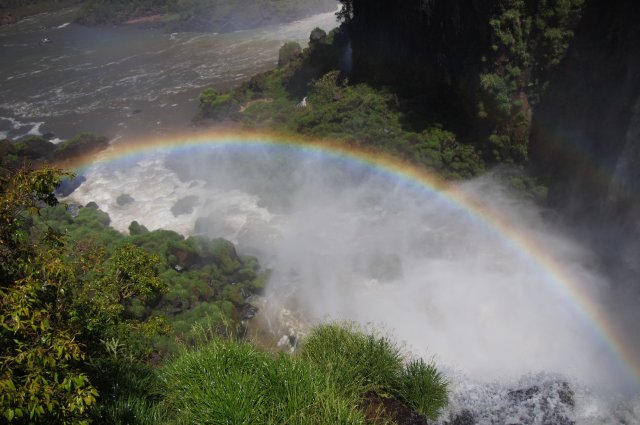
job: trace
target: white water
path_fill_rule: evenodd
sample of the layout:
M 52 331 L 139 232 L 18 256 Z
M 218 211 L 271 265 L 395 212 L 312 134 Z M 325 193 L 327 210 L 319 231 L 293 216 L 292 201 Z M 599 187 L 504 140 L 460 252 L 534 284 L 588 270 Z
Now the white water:
M 544 268 L 477 217 L 446 199 L 407 183 L 340 161 L 263 151 L 230 152 L 219 150 L 195 152 L 191 157 L 171 152 L 170 169 L 160 153 L 131 162 L 104 164 L 89 170 L 86 182 L 69 198 L 81 203 L 93 201 L 110 214 L 114 226 L 124 232 L 133 219 L 151 229 L 166 228 L 189 234 L 196 232 L 225 237 L 238 244 L 241 252 L 257 254 L 263 266 L 274 269 L 266 296 L 271 306 L 295 308 L 308 322 L 348 319 L 386 329 L 413 354 L 435 359 L 453 381 L 452 416 L 464 408 L 476 408 L 488 415 L 487 423 L 546 423 L 536 413 L 535 403 L 546 406 L 558 399 L 557 393 L 535 395 L 534 407 L 521 414 L 522 422 L 508 422 L 519 408 L 509 399 L 509 390 L 551 382 L 568 381 L 576 392 L 576 410 L 571 412 L 580 423 L 589 424 L 612 420 L 614 413 L 632 418 L 629 423 L 639 423 L 638 403 L 612 394 L 638 394 L 637 384 L 594 330 L 594 326 L 571 298 L 566 298 Z M 561 231 L 546 224 L 537 209 L 510 196 L 488 176 L 460 184 L 466 193 L 506 217 L 521 234 L 543 247 L 580 286 L 580 294 L 598 300 L 605 297 L 610 284 L 592 268 L 593 258 Z M 198 198 L 193 212 L 175 217 L 170 210 L 179 199 L 192 195 Z M 136 201 L 125 206 L 118 206 L 115 199 L 125 192 Z M 264 311 L 276 320 L 278 309 Z M 548 378 L 553 373 L 563 378 Z

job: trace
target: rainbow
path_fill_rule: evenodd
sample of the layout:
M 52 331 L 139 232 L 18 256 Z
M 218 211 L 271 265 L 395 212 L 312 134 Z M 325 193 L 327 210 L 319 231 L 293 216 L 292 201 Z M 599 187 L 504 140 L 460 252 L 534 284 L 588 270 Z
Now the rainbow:
M 326 157 L 340 159 L 365 166 L 393 179 L 399 179 L 404 182 L 441 197 L 467 213 L 479 223 L 495 233 L 513 249 L 542 271 L 548 285 L 559 294 L 563 301 L 587 322 L 600 341 L 604 343 L 628 380 L 628 385 L 635 392 L 640 391 L 640 356 L 629 346 L 625 345 L 624 335 L 611 322 L 600 305 L 581 289 L 581 284 L 562 267 L 544 248 L 518 228 L 505 217 L 466 195 L 464 191 L 430 171 L 410 164 L 391 156 L 325 140 L 310 139 L 302 136 L 288 136 L 274 133 L 260 132 L 220 131 L 215 130 L 199 133 L 195 132 L 136 140 L 114 142 L 108 149 L 97 154 L 86 155 L 57 165 L 80 173 L 95 164 L 134 159 L 151 153 L 170 150 L 180 152 L 209 146 L 254 148 L 275 147 L 289 148 L 305 154 L 318 154 Z

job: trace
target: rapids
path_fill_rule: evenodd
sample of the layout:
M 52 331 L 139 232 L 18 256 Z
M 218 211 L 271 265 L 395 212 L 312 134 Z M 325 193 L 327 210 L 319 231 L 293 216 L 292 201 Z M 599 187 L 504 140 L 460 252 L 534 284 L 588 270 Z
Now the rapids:
M 88 179 L 66 200 L 83 204 L 93 200 L 111 216 L 113 226 L 124 232 L 133 219 L 150 228 L 167 228 L 187 234 L 222 236 L 236 243 L 240 251 L 258 256 L 263 266 L 273 270 L 262 311 L 273 327 L 276 339 L 294 327 L 296 336 L 304 335 L 305 324 L 328 320 L 351 320 L 386 331 L 414 354 L 434 359 L 452 380 L 453 395 L 450 410 L 444 418 L 463 420 L 466 413 L 480 423 L 601 423 L 618 415 L 630 424 L 638 419 L 637 384 L 633 372 L 613 350 L 624 342 L 598 332 L 599 320 L 581 303 L 583 298 L 597 302 L 608 293 L 610 282 L 596 269 L 593 255 L 558 228 L 544 221 L 544 212 L 507 192 L 490 175 L 458 185 L 464 196 L 488 211 L 488 219 L 463 203 L 397 173 L 326 152 L 311 152 L 295 147 L 238 145 L 168 148 L 96 163 L 83 174 Z M 541 254 L 528 249 L 517 241 L 531 242 L 563 269 L 561 273 L 540 259 Z M 189 196 L 193 210 L 180 214 L 171 213 L 172 206 Z M 135 202 L 118 206 L 117 197 L 128 194 Z M 282 311 L 288 311 L 287 324 L 277 323 Z
M 337 25 L 334 12 L 317 15 L 287 24 L 223 34 L 182 32 L 168 33 L 141 25 L 109 27 L 86 27 L 72 23 L 74 9 L 67 9 L 54 13 L 37 15 L 14 24 L 0 26 L 0 56 L 3 62 L 0 68 L 0 137 L 18 138 L 28 134 L 52 133 L 63 140 L 83 131 L 115 137 L 160 134 L 167 131 L 186 128 L 197 111 L 199 91 L 208 86 L 225 89 L 276 65 L 279 47 L 287 41 L 297 40 L 305 45 L 313 28 L 320 27 L 328 31 Z M 40 42 L 46 36 L 50 43 Z

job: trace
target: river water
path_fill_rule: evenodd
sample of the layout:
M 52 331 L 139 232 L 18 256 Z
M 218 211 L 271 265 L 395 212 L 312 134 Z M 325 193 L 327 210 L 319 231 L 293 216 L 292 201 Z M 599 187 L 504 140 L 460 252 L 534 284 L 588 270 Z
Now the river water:
M 252 75 L 275 67 L 279 48 L 285 41 L 298 41 L 305 44 L 312 28 L 320 27 L 328 31 L 336 26 L 335 13 L 325 13 L 287 24 L 225 34 L 180 32 L 170 33 L 140 25 L 90 28 L 71 23 L 75 10 L 67 9 L 52 13 L 38 15 L 14 24 L 0 27 L 0 137 L 18 138 L 30 134 L 51 134 L 64 140 L 84 130 L 114 138 L 164 133 L 186 128 L 197 111 L 199 92 L 206 86 L 225 89 L 238 84 Z M 51 42 L 42 43 L 45 37 Z

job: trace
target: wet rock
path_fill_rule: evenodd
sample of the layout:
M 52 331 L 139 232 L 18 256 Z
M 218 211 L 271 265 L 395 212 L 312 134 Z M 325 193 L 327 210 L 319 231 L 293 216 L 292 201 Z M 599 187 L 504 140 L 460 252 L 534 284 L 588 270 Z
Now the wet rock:
M 246 299 L 253 295 L 253 294 L 250 289 L 246 288 L 242 287 L 244 288 L 241 288 L 241 294 L 244 299 Z
M 556 376 L 541 375 L 536 377 L 526 377 L 516 386 L 507 386 L 496 384 L 466 384 L 450 395 L 450 413 L 442 417 L 438 423 L 445 425 L 467 425 L 486 424 L 521 425 L 575 425 L 575 398 L 573 389 L 565 380 Z
M 176 217 L 192 213 L 199 200 L 198 196 L 192 195 L 179 199 L 176 203 L 171 209 L 172 214 Z
M 294 333 L 292 329 L 290 329 L 290 333 L 281 337 L 277 343 L 277 347 L 284 350 L 292 353 L 295 351 L 298 344 L 298 337 Z
M 44 160 L 50 157 L 57 146 L 40 136 L 30 136 L 17 141 L 14 146 L 17 154 L 20 157 L 35 161 Z
M 116 200 L 117 205 L 121 206 L 125 206 L 134 202 L 134 198 L 127 194 L 122 193 L 124 194 L 119 195 Z
M 309 44 L 312 45 L 318 44 L 326 42 L 327 37 L 327 33 L 323 30 L 319 28 L 315 28 L 310 34 Z
M 55 145 L 54 159 L 59 160 L 64 160 L 83 155 L 94 154 L 108 147 L 109 143 L 108 138 L 94 135 L 86 133 L 82 133 L 65 142 Z
M 259 310 L 257 307 L 252 305 L 248 303 L 246 303 L 238 307 L 238 312 L 240 320 L 249 320 L 254 318 L 258 312 Z
M 129 226 L 129 234 L 133 236 L 135 235 L 139 235 L 148 233 L 149 231 L 145 226 L 140 224 L 136 221 L 132 221 Z
M 474 416 L 471 412 L 471 411 L 464 409 L 466 410 L 462 410 L 459 414 L 455 416 L 451 422 L 451 425 L 475 425 L 476 423 Z
M 86 181 L 86 177 L 82 175 L 79 175 L 72 179 L 67 179 L 63 180 L 59 186 L 55 191 L 56 195 L 63 196 L 68 196 L 76 190 L 80 186 Z
M 427 425 L 428 423 L 426 418 L 411 409 L 397 399 L 388 397 L 382 397 L 373 392 L 369 392 L 365 396 L 361 404 L 361 408 L 369 422 L 375 424 L 385 424 L 391 422 L 400 425 Z

